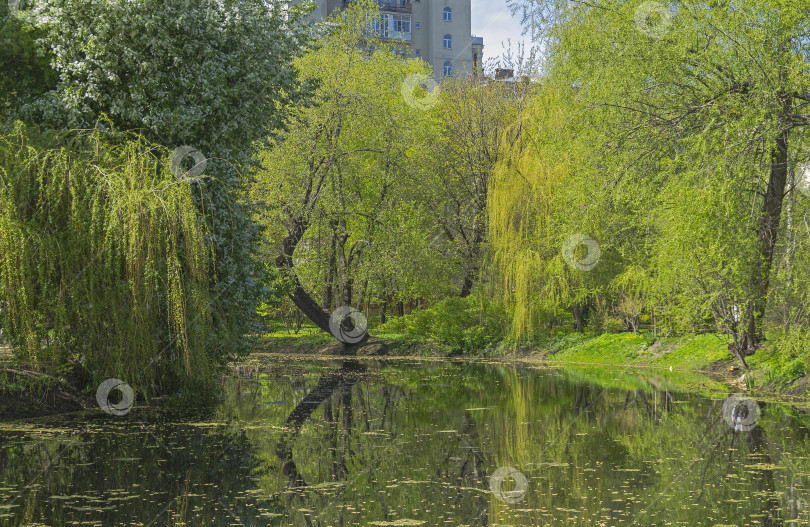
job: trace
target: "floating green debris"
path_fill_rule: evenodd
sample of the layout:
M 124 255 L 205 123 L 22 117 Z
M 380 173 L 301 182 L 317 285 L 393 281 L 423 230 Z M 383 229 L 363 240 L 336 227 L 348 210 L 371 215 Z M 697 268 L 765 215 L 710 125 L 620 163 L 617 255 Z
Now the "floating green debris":
M 381 526 L 388 526 L 392 527 L 397 526 L 415 526 L 422 525 L 426 523 L 425 521 L 416 520 L 412 519 L 400 519 L 402 520 L 388 521 L 374 521 L 369 523 L 370 525 Z

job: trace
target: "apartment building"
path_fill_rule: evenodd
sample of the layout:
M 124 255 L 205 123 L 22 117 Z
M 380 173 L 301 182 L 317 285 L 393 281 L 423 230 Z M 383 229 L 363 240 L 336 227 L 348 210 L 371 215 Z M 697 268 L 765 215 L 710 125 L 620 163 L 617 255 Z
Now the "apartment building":
M 444 76 L 466 74 L 480 74 L 483 54 L 483 38 L 471 36 L 471 0 L 377 0 L 381 10 L 381 19 L 376 29 L 381 38 L 402 44 L 404 55 L 424 60 L 432 66 L 434 77 L 439 83 Z M 333 11 L 346 6 L 351 0 L 316 0 L 317 8 L 313 16 L 319 18 L 324 18 Z

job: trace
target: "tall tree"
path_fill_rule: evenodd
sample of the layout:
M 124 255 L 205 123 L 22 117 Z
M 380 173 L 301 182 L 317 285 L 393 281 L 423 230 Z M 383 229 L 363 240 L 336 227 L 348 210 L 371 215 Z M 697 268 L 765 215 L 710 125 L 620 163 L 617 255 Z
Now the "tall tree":
M 443 257 L 459 266 L 461 275 L 460 296 L 465 297 L 471 293 L 482 268 L 488 234 L 486 210 L 490 179 L 508 138 L 506 130 L 514 124 L 523 110 L 532 86 L 526 82 L 510 83 L 465 76 L 444 79 L 441 86 L 441 104 L 436 108 L 443 126 L 435 129 L 436 136 L 425 142 L 427 147 L 424 151 L 425 175 L 431 182 L 427 198 L 435 212 L 435 220 L 449 242 L 450 251 Z
M 329 304 L 350 305 L 357 303 L 356 284 L 359 276 L 368 278 L 405 262 L 390 263 L 389 258 L 412 240 L 407 229 L 420 223 L 421 213 L 408 188 L 417 181 L 410 175 L 408 155 L 421 131 L 430 124 L 430 113 L 408 105 L 406 98 L 416 96 L 413 91 L 402 94 L 408 77 L 427 74 L 423 63 L 406 60 L 374 38 L 368 30 L 369 21 L 380 15 L 378 6 L 371 2 L 356 2 L 331 17 L 332 30 L 322 37 L 316 48 L 296 62 L 300 75 L 317 85 L 314 106 L 300 110 L 290 122 L 287 134 L 264 153 L 261 178 L 254 188 L 254 196 L 268 205 L 268 212 L 259 216 L 267 224 L 269 246 L 279 249 L 274 258 L 291 287 L 291 300 L 320 328 L 329 332 Z M 326 289 L 322 296 L 314 291 L 321 287 Z
M 205 235 L 205 222 L 195 204 L 190 182 L 179 181 L 171 172 L 168 152 L 132 134 L 75 133 L 45 134 L 20 124 L 13 132 L 0 137 L 0 313 L 5 331 L 19 358 L 30 367 L 62 372 L 66 366 L 80 362 L 100 381 L 118 375 L 145 392 L 161 391 L 181 384 L 189 387 L 206 382 L 219 356 L 206 342 L 211 320 L 209 301 L 211 244 Z
M 307 44 L 309 32 L 304 22 L 308 7 L 279 1 L 249 0 L 201 0 L 114 2 L 99 0 L 59 0 L 35 3 L 13 2 L 3 21 L 36 42 L 35 56 L 47 57 L 56 81 L 34 97 L 15 99 L 27 85 L 3 93 L 5 108 L 13 108 L 13 117 L 56 129 L 103 127 L 102 115 L 117 129 L 138 129 L 151 141 L 174 149 L 188 146 L 180 155 L 195 151 L 195 164 L 206 169 L 194 183 L 194 193 L 208 223 L 207 230 L 215 248 L 211 261 L 213 330 L 209 344 L 225 354 L 247 350 L 243 336 L 251 330 L 254 319 L 250 316 L 264 291 L 261 267 L 252 254 L 259 235 L 244 197 L 245 184 L 251 176 L 250 155 L 258 142 L 282 128 L 287 108 L 303 98 L 291 62 Z
M 649 2 L 642 4 L 605 1 L 591 3 L 533 2 L 515 3 L 527 8 L 549 48 L 549 78 L 561 86 L 578 86 L 578 98 L 593 109 L 594 125 L 602 129 L 603 142 L 629 162 L 629 167 L 654 169 L 658 174 L 616 166 L 608 179 L 610 190 L 627 178 L 636 183 L 657 179 L 660 218 L 681 234 L 677 245 L 662 237 L 658 242 L 658 255 L 681 250 L 684 258 L 669 257 L 671 286 L 700 297 L 700 302 L 734 338 L 729 350 L 745 365 L 745 358 L 760 348 L 786 193 L 795 139 L 807 123 L 808 88 L 807 61 L 808 49 L 806 3 L 752 1 L 699 4 L 673 3 L 666 6 Z M 699 243 L 711 233 L 723 232 L 718 244 L 706 247 Z M 673 222 L 689 218 L 689 226 L 679 230 Z M 735 258 L 723 252 L 736 250 Z

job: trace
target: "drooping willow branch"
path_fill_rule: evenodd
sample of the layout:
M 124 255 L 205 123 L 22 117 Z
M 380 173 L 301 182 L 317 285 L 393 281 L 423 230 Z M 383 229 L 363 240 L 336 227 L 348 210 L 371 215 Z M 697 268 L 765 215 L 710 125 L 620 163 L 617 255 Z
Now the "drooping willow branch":
M 118 376 L 149 389 L 174 378 L 201 375 L 210 367 L 204 343 L 211 323 L 209 304 L 209 269 L 211 250 L 201 213 L 192 195 L 192 185 L 171 173 L 168 150 L 147 143 L 140 136 L 92 131 L 48 136 L 20 125 L 12 132 L 0 137 L 0 296 L 3 324 L 18 355 L 37 367 L 58 366 L 77 359 L 100 378 Z M 159 364 L 151 364 L 149 359 L 163 353 Z

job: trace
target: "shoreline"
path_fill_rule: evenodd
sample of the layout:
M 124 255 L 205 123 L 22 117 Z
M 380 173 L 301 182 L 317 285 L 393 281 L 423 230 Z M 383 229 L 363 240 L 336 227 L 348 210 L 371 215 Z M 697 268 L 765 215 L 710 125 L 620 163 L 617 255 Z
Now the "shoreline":
M 599 369 L 614 371 L 622 369 L 679 375 L 698 375 L 723 386 L 731 393 L 742 393 L 758 397 L 762 396 L 794 404 L 810 403 L 810 392 L 807 374 L 788 383 L 768 380 L 768 370 L 752 366 L 748 371 L 742 370 L 737 360 L 725 351 L 713 350 L 715 358 L 695 367 L 691 356 L 678 356 L 678 347 L 644 361 L 637 359 L 652 350 L 663 348 L 660 339 L 636 353 L 632 359 L 616 360 L 570 360 L 583 355 L 576 346 L 552 351 L 544 348 L 525 346 L 514 349 L 461 354 L 449 353 L 435 342 L 372 336 L 364 343 L 351 347 L 346 347 L 322 334 L 313 334 L 293 337 L 260 338 L 261 345 L 241 361 L 254 356 L 270 356 L 301 360 L 340 360 L 355 359 L 445 361 L 534 365 L 552 368 Z M 615 359 L 621 353 L 615 353 L 608 357 Z M 601 336 L 589 339 L 598 342 Z M 640 340 L 644 337 L 633 337 Z
M 272 337 L 258 337 L 251 353 L 230 363 L 232 367 L 256 363 L 262 358 L 276 358 L 282 360 L 365 360 L 443 362 L 514 365 L 576 371 L 598 383 L 607 374 L 630 370 L 637 374 L 646 372 L 660 377 L 662 381 L 685 390 L 716 394 L 742 393 L 754 398 L 801 406 L 810 405 L 807 375 L 786 384 L 767 381 L 767 369 L 755 368 L 743 371 L 732 356 L 721 357 L 716 349 L 710 352 L 698 347 L 702 354 L 711 358 L 698 365 L 688 351 L 679 354 L 677 345 L 659 354 L 649 355 L 650 350 L 660 350 L 664 347 L 660 340 L 628 354 L 627 345 L 634 349 L 644 342 L 644 336 L 623 335 L 580 337 L 576 344 L 549 349 L 529 346 L 512 349 L 490 349 L 475 353 L 453 353 L 435 342 L 410 338 L 372 337 L 357 346 L 347 347 L 324 333 L 307 335 Z M 15 366 L 8 354 L 2 353 L 0 360 L 0 420 L 23 419 L 58 415 L 92 408 L 92 401 L 78 389 L 53 378 Z M 604 347 L 604 341 L 623 343 L 625 347 Z M 599 354 L 589 353 L 588 346 L 597 349 Z M 557 346 L 566 339 L 550 340 Z

